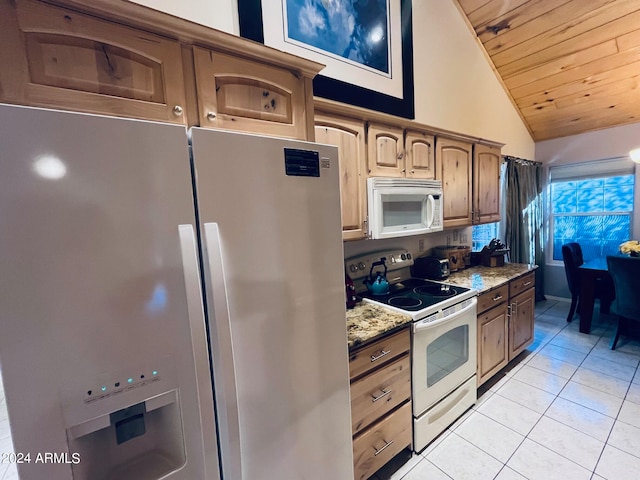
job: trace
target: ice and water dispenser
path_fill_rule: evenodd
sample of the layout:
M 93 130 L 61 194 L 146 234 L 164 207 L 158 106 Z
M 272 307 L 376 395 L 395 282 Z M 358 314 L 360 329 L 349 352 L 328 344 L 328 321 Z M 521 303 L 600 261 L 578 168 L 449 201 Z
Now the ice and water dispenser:
M 170 365 L 165 365 L 164 371 L 149 369 L 147 375 L 126 376 L 128 374 L 104 375 L 102 379 L 86 388 L 81 398 L 77 395 L 66 400 L 64 410 L 68 448 L 80 461 L 72 463 L 73 480 L 152 480 L 173 478 L 172 473 L 180 470 L 187 462 L 182 408 L 179 388 L 172 388 L 175 384 Z

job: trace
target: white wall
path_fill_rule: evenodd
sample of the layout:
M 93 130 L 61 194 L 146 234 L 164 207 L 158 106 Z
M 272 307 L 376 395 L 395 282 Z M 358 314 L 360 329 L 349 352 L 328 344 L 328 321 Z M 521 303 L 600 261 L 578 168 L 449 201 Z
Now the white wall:
M 543 162 L 548 167 L 552 166 L 627 156 L 630 150 L 640 147 L 640 123 L 628 125 L 595 131 L 536 143 L 536 160 Z M 563 266 L 556 264 L 546 264 L 545 269 L 545 293 L 554 296 L 570 296 L 566 283 Z M 632 238 L 640 240 L 640 166 L 635 166 L 636 181 L 634 203 L 634 215 L 632 221 Z
M 131 2 L 140 4 L 196 23 L 232 34 L 239 35 L 237 0 L 130 0 Z
M 452 0 L 413 0 L 413 37 L 416 121 L 445 129 L 505 143 L 502 153 L 534 160 L 535 145 L 528 131 L 492 69 L 475 37 Z

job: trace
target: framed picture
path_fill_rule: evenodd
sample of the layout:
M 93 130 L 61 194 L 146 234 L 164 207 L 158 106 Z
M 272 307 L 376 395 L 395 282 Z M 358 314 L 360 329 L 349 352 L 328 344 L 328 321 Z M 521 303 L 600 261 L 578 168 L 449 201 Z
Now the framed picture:
M 411 0 L 238 0 L 240 35 L 289 53 L 327 65 L 314 80 L 314 95 L 407 118 L 414 118 L 412 25 L 412 11 Z

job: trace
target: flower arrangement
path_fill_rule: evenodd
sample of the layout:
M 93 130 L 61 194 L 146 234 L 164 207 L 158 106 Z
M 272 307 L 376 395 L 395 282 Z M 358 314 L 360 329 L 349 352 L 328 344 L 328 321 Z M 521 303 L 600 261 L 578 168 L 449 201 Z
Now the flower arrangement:
M 625 254 L 629 254 L 632 256 L 640 256 L 640 242 L 636 240 L 630 240 L 621 244 L 619 247 L 620 252 Z

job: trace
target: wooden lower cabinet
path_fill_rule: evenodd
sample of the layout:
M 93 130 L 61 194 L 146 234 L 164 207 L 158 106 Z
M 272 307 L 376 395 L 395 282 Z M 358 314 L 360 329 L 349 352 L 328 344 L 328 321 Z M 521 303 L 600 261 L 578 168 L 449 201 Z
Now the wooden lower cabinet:
M 503 285 L 480 295 L 478 299 L 477 350 L 477 383 L 479 387 L 492 377 L 529 346 L 533 342 L 534 334 L 535 299 L 535 281 L 534 272 L 530 272 Z
M 412 444 L 411 376 L 410 371 L 410 332 L 408 328 L 356 350 L 350 354 L 351 401 L 354 461 L 354 472 L 356 480 L 368 478 L 401 451 Z
M 411 445 L 412 437 L 412 419 L 411 402 L 407 402 L 396 411 L 354 438 L 353 444 L 354 452 L 354 478 L 359 480 L 368 478 L 406 447 Z
M 352 429 L 355 434 L 405 401 L 411 394 L 410 360 L 407 354 L 396 361 L 353 383 L 351 388 Z
M 531 288 L 516 296 L 510 300 L 511 311 L 510 315 L 509 336 L 509 360 L 514 358 L 533 342 L 534 328 L 535 302 L 535 289 Z
M 505 301 L 504 303 L 485 312 L 478 316 L 477 341 L 477 353 L 478 357 L 477 380 L 479 386 L 508 364 L 509 359 L 508 338 L 508 326 L 507 305 Z

